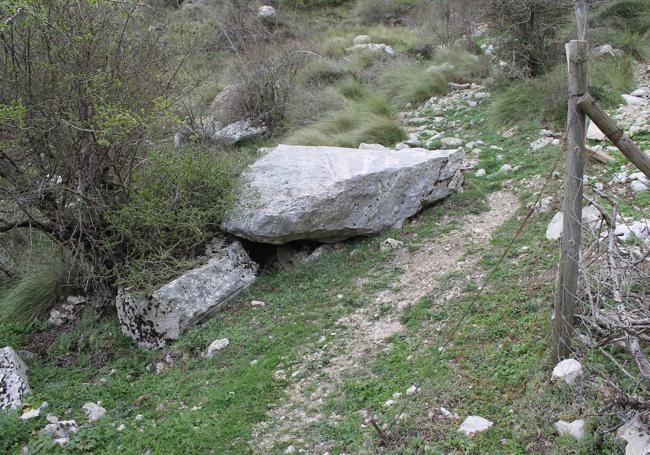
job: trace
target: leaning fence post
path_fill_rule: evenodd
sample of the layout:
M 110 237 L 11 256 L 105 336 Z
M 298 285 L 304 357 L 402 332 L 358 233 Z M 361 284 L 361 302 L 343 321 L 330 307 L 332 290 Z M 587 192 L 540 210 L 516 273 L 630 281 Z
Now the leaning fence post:
M 567 127 L 566 176 L 564 187 L 563 216 L 563 231 L 561 241 L 560 271 L 555 299 L 551 360 L 556 362 L 569 356 L 571 352 L 571 341 L 576 304 L 577 287 L 582 227 L 582 211 L 586 121 L 585 115 L 578 107 L 578 101 L 586 93 L 587 83 L 587 66 L 588 44 L 585 40 L 573 40 L 566 44 L 569 79 L 569 94 Z M 585 32 L 581 30 L 581 36 Z

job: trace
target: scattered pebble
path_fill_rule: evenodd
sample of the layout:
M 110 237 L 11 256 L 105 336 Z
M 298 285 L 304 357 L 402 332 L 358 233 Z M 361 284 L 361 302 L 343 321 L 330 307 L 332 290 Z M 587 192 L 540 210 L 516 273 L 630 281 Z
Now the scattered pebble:
M 571 436 L 578 440 L 582 440 L 585 435 L 585 421 L 581 419 L 568 422 L 561 420 L 555 423 L 555 427 L 557 430 L 560 436 L 570 435 Z
M 574 359 L 565 359 L 557 364 L 553 370 L 552 375 L 552 380 L 562 380 L 571 386 L 583 373 L 583 369 L 581 363 Z
M 475 434 L 486 431 L 493 426 L 493 422 L 490 421 L 480 416 L 468 416 L 465 420 L 461 425 L 457 431 L 464 434 L 467 436 L 472 436 Z

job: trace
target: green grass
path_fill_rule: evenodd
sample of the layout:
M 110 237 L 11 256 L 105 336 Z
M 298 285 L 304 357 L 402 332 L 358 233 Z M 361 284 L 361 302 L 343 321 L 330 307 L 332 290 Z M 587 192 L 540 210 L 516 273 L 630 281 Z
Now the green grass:
M 290 135 L 285 141 L 290 144 L 321 146 L 357 147 L 362 143 L 378 143 L 389 147 L 403 140 L 406 136 L 397 119 L 395 109 L 384 96 L 373 92 L 366 86 L 356 80 L 348 80 L 339 84 L 339 90 L 349 101 L 347 107 L 339 111 L 328 114 L 321 120 Z
M 536 79 L 530 79 L 511 82 L 498 91 L 491 102 L 488 116 L 493 126 L 509 126 L 519 123 L 533 122 L 552 125 L 559 128 L 566 122 L 567 88 L 566 65 L 559 65 L 553 70 Z M 620 95 L 628 91 L 634 87 L 634 69 L 631 57 L 616 58 L 604 56 L 598 59 L 591 60 L 589 67 L 589 92 L 606 108 L 611 108 L 619 105 L 621 100 Z

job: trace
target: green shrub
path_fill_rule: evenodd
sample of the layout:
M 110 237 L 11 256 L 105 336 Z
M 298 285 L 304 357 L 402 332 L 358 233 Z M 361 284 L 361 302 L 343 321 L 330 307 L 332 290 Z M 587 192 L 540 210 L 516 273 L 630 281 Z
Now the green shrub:
M 640 35 L 650 31 L 650 1 L 646 0 L 620 0 L 610 5 L 606 6 L 596 14 L 592 21 L 597 25 L 605 24 L 619 28 L 621 30 L 628 30 Z
M 561 128 L 566 120 L 567 106 L 567 71 L 565 65 L 558 65 L 555 69 L 536 79 L 522 80 L 512 83 L 494 96 L 489 108 L 489 117 L 494 126 L 506 126 L 528 121 L 550 123 Z M 613 108 L 621 103 L 621 94 L 630 90 L 634 84 L 633 61 L 629 58 L 616 58 L 605 56 L 598 59 L 592 60 L 589 69 L 589 91 L 597 101 L 607 108 Z
M 387 23 L 401 16 L 405 15 L 421 2 L 417 0 L 359 0 L 356 4 L 353 13 L 359 22 L 366 25 L 380 23 Z
M 379 87 L 393 103 L 400 108 L 404 107 L 409 103 L 420 103 L 435 95 L 447 94 L 449 81 L 461 83 L 466 82 L 477 81 L 486 76 L 488 69 L 486 62 L 477 56 L 459 49 L 448 49 L 439 51 L 434 60 L 437 65 L 409 62 L 402 62 L 391 66 L 382 73 L 379 79 Z
M 181 150 L 163 148 L 153 151 L 147 160 L 132 176 L 130 199 L 122 208 L 110 214 L 109 220 L 120 240 L 116 246 L 126 251 L 126 269 L 120 271 L 120 281 L 124 284 L 132 285 L 139 289 L 148 289 L 175 276 L 211 237 L 216 235 L 224 213 L 230 203 L 237 177 L 249 160 L 249 154 L 188 147 Z M 179 258 L 188 258 L 184 264 L 179 264 Z
M 401 63 L 386 70 L 380 77 L 379 84 L 383 93 L 397 106 L 401 108 L 405 107 L 409 103 L 420 103 L 435 95 L 441 95 L 447 93 L 449 80 L 444 73 L 437 71 L 427 71 L 424 65 L 417 63 Z

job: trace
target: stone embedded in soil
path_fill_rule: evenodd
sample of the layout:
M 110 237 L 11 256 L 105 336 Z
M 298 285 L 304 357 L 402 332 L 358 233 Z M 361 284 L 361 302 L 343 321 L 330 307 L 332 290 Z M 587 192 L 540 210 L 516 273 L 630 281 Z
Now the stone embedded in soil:
M 560 436 L 568 435 L 573 437 L 578 440 L 582 440 L 585 435 L 585 421 L 581 419 L 568 422 L 561 420 L 555 423 L 554 425 Z
M 574 359 L 565 359 L 557 364 L 553 370 L 552 375 L 552 380 L 562 380 L 571 386 L 583 373 L 583 369 L 581 363 Z
M 218 251 L 205 265 L 190 271 L 173 281 L 154 291 L 151 297 L 138 297 L 123 289 L 119 290 L 116 300 L 117 311 L 123 333 L 136 341 L 141 348 L 150 349 L 163 347 L 168 340 L 178 339 L 185 331 L 206 319 L 255 280 L 258 265 L 252 261 L 240 242 L 236 241 Z
M 217 339 L 212 342 L 208 347 L 204 355 L 205 358 L 211 358 L 218 352 L 226 348 L 230 343 L 227 337 L 221 339 Z
M 381 252 L 385 252 L 395 250 L 405 245 L 402 241 L 401 241 L 390 238 L 389 238 L 380 243 L 380 250 Z
M 57 444 L 61 445 L 61 446 L 69 442 L 70 435 L 78 432 L 79 428 L 75 420 L 66 420 L 64 421 L 58 421 L 54 423 L 50 423 L 45 426 L 42 432 L 51 436 Z
M 493 426 L 493 422 L 490 421 L 480 416 L 468 416 L 465 420 L 461 425 L 457 431 L 464 434 L 467 436 L 472 436 L 475 434 L 486 431 Z
M 17 409 L 21 406 L 23 397 L 27 394 L 31 392 L 28 381 L 27 374 L 27 367 L 17 354 L 10 346 L 0 349 L 0 410 L 13 410 Z
M 84 404 L 82 408 L 85 413 L 87 417 L 89 422 L 94 422 L 100 419 L 105 416 L 107 412 L 105 408 L 104 408 L 98 403 L 89 402 Z

